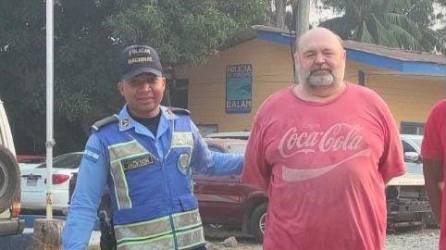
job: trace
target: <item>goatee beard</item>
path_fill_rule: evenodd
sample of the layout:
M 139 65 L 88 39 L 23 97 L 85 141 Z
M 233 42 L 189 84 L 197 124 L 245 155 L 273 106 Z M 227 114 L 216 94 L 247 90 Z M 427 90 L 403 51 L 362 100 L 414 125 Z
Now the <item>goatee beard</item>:
M 308 84 L 312 87 L 314 88 L 321 87 L 326 87 L 331 85 L 334 83 L 335 79 L 332 73 L 326 70 L 324 74 L 318 74 L 319 71 L 315 71 L 317 72 L 312 72 L 308 78 L 307 79 Z

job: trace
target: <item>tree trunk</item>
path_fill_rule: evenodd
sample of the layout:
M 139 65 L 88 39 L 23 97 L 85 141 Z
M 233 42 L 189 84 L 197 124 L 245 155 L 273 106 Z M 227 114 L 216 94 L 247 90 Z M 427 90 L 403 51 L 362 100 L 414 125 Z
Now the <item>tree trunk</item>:
M 310 4 L 310 0 L 298 0 L 297 5 L 298 3 L 297 12 L 298 10 L 297 16 L 298 14 L 296 21 L 297 21 L 296 28 L 297 26 L 296 33 L 296 39 L 297 39 L 304 33 L 309 30 L 309 20 Z
M 286 13 L 287 0 L 275 0 L 275 26 L 279 28 L 285 29 L 285 25 Z
M 297 0 L 296 4 L 297 8 L 293 8 L 294 13 L 296 13 L 297 17 L 295 18 L 296 22 L 296 40 L 294 48 L 294 54 L 298 45 L 298 41 L 300 36 L 306 32 L 309 28 L 309 20 L 310 4 L 310 0 Z M 294 79 L 295 83 L 298 83 L 298 75 L 296 67 L 294 71 Z M 295 68 L 297 64 L 294 64 Z
M 266 7 L 266 13 L 265 24 L 269 26 L 274 26 L 273 22 L 274 18 L 274 14 L 271 7 L 272 5 L 272 1 L 274 0 L 267 0 Z

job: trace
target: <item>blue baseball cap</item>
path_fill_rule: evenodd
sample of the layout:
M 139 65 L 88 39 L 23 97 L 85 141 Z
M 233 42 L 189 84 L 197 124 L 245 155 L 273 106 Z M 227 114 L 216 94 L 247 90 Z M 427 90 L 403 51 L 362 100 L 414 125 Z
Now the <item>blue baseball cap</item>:
M 151 73 L 158 76 L 162 76 L 162 67 L 160 61 L 159 56 L 155 49 L 149 46 L 145 45 L 131 45 L 123 50 L 121 54 L 121 80 L 127 80 L 140 74 L 145 73 Z

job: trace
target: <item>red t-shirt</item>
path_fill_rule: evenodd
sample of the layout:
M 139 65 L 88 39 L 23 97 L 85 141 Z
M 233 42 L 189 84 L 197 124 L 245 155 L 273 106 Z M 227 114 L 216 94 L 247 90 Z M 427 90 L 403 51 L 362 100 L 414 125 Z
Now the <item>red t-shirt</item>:
M 446 111 L 446 100 L 442 100 L 435 105 L 429 114 L 428 119 L 425 125 L 425 129 L 424 138 L 422 144 L 421 154 L 424 159 L 440 160 L 443 168 L 443 179 L 445 178 L 446 168 L 446 161 L 444 160 L 446 156 Z M 446 250 L 446 216 L 444 216 L 444 211 L 446 211 L 446 192 L 442 191 L 442 199 L 441 208 L 443 215 L 441 220 L 440 245 L 440 250 Z
M 357 85 L 348 84 L 346 90 L 336 98 L 326 103 L 318 103 L 303 101 L 294 95 L 291 87 L 282 90 L 270 96 L 260 108 L 256 116 L 245 156 L 245 164 L 241 180 L 268 190 L 269 202 L 264 241 L 264 250 L 319 250 L 323 249 L 342 250 L 383 249 L 386 230 L 386 213 L 385 182 L 396 176 L 403 174 L 405 170 L 400 139 L 395 123 L 386 104 L 375 92 Z

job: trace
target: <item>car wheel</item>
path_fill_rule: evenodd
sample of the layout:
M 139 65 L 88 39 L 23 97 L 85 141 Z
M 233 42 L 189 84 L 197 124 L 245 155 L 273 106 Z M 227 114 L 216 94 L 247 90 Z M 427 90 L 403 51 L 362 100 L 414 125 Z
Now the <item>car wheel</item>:
M 267 203 L 262 203 L 254 209 L 251 215 L 249 225 L 250 223 L 250 231 L 253 235 L 259 242 L 263 242 L 263 234 L 264 234 L 267 211 Z
M 0 147 L 0 213 L 10 208 L 14 197 L 16 193 L 20 191 L 20 174 L 18 165 L 15 158 L 9 150 L 3 147 Z

